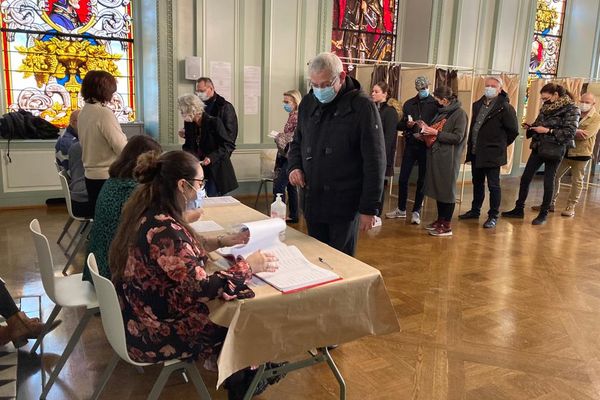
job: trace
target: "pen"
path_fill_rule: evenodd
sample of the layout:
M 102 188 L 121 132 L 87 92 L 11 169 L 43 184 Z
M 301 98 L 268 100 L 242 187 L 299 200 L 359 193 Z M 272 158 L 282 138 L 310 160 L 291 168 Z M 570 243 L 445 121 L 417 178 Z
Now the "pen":
M 333 270 L 333 267 L 321 257 L 318 258 L 320 262 L 326 265 L 329 269 Z

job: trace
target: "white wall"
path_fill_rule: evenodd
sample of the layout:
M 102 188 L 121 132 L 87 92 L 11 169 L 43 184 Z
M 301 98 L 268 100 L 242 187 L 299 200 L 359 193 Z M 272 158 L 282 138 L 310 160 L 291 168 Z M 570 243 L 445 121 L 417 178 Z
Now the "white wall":
M 558 76 L 587 77 L 595 76 L 594 65 L 596 65 L 598 54 L 596 39 L 600 2 L 597 0 L 569 0 L 567 3 L 567 8 L 563 33 L 563 41 L 561 47 L 561 55 L 559 61 L 558 72 Z

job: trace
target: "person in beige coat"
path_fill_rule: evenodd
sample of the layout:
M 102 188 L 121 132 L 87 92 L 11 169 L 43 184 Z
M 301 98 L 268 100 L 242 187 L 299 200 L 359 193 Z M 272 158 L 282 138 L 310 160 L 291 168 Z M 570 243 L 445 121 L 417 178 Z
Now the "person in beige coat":
M 78 122 L 78 129 L 79 137 L 82 148 L 82 158 L 85 171 L 85 182 L 91 209 L 94 213 L 96 201 L 103 185 L 109 177 L 109 167 L 117 158 L 127 143 L 127 139 L 118 121 L 113 112 L 107 105 L 112 99 L 117 89 L 116 79 L 109 73 L 104 71 L 89 71 L 83 79 L 81 93 L 85 103 L 80 112 Z
M 568 150 L 567 154 L 560 163 L 555 179 L 553 199 L 551 205 L 551 210 L 554 209 L 555 205 L 560 189 L 560 180 L 570 169 L 572 178 L 570 190 L 566 208 L 560 215 L 567 217 L 573 217 L 575 214 L 575 205 L 577 204 L 582 191 L 585 172 L 585 168 L 592 157 L 594 147 L 597 133 L 600 128 L 600 115 L 595 107 L 595 96 L 590 93 L 586 93 L 581 96 L 579 107 L 582 113 L 579 127 L 576 132 L 575 143 L 575 147 Z

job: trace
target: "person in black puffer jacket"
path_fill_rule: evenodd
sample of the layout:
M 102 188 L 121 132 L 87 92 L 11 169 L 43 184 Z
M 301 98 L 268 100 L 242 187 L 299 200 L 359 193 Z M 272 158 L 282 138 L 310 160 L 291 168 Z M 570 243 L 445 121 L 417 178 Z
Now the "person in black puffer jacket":
M 523 125 L 527 130 L 526 136 L 532 139 L 530 147 L 532 151 L 529 157 L 520 182 L 519 196 L 513 210 L 501 213 L 503 217 L 514 218 L 524 218 L 524 208 L 530 184 L 537 170 L 544 164 L 544 191 L 543 200 L 538 216 L 532 221 L 532 225 L 540 225 L 546 222 L 553 194 L 555 174 L 562 157 L 552 157 L 544 156 L 542 146 L 552 145 L 559 148 L 563 157 L 568 146 L 572 146 L 579 123 L 580 111 L 574 102 L 573 97 L 563 86 L 552 83 L 548 83 L 542 87 L 540 92 L 543 105 L 539 115 L 533 123 Z

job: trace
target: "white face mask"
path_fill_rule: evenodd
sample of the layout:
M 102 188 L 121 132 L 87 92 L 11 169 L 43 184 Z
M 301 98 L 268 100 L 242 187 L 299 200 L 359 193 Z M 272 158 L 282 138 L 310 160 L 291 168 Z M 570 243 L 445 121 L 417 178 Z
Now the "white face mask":
M 187 203 L 186 207 L 188 210 L 191 209 L 201 208 L 203 203 L 203 199 L 208 196 L 206 196 L 206 192 L 204 187 L 200 189 L 196 189 L 193 185 L 186 181 L 186 182 L 196 193 L 196 197 L 190 199 L 185 202 Z
M 582 112 L 589 112 L 591 109 L 593 105 L 588 103 L 580 103 L 579 106 Z
M 204 102 L 208 100 L 209 98 L 206 92 L 196 91 L 196 95 Z

